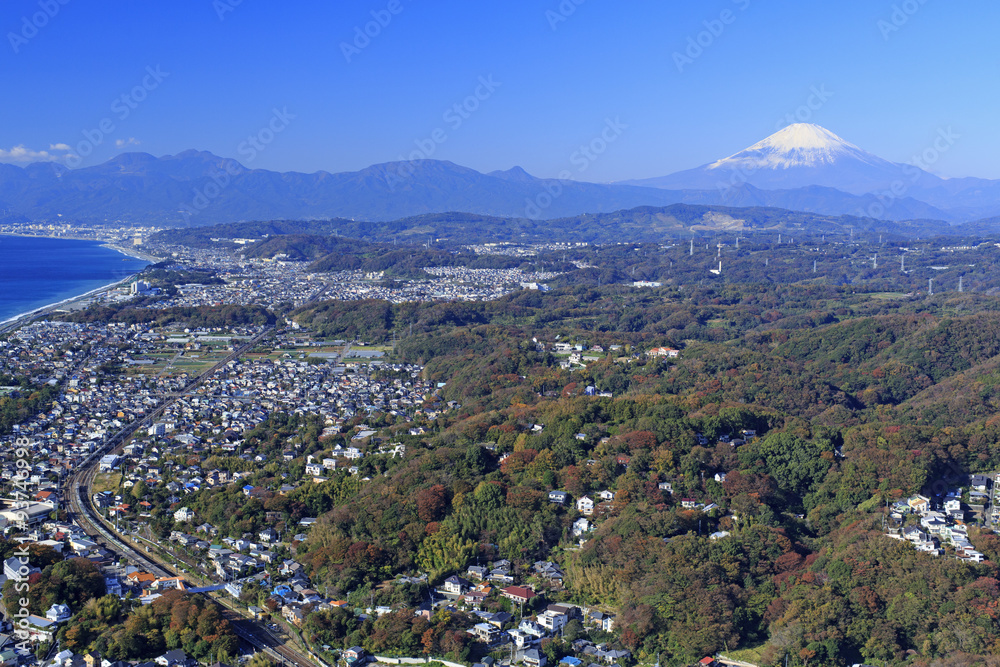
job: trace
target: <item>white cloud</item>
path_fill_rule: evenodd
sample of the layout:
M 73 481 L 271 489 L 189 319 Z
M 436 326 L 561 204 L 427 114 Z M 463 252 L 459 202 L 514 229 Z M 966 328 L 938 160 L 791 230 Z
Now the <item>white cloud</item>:
M 128 138 L 127 140 L 121 139 L 117 139 L 115 143 L 116 143 L 116 147 L 121 148 L 134 145 L 137 146 L 142 143 L 133 137 Z
M 7 163 L 59 162 L 70 156 L 67 154 L 57 155 L 44 150 L 39 151 L 25 147 L 22 143 L 22 145 L 15 146 L 8 150 L 0 148 L 0 162 Z M 67 151 L 71 148 L 65 144 L 54 144 L 50 146 L 50 150 L 63 151 Z

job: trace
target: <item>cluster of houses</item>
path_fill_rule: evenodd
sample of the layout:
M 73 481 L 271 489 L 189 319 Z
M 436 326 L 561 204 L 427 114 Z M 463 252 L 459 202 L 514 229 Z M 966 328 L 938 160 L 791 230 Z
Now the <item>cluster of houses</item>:
M 34 543 L 50 547 L 67 558 L 84 558 L 91 561 L 103 571 L 106 593 L 124 598 L 130 595 L 144 604 L 152 602 L 166 590 L 187 588 L 179 577 L 160 578 L 131 566 L 121 569 L 113 560 L 113 555 L 97 545 L 69 526 L 48 524 L 38 528 L 50 537 Z M 28 633 L 27 638 L 30 643 L 52 642 L 60 626 L 72 617 L 74 611 L 66 604 L 52 604 L 43 616 L 29 615 L 18 627 Z M 0 586 L 9 581 L 23 581 L 41 571 L 36 567 L 26 565 L 17 557 L 12 556 L 3 562 L 3 570 L 0 576 Z
M 607 351 L 616 352 L 622 349 L 622 345 L 611 345 L 607 350 L 601 345 L 589 346 L 577 343 L 557 342 L 548 347 L 554 355 L 565 357 L 559 361 L 561 368 L 570 370 L 586 368 L 587 363 L 601 360 Z M 547 349 L 545 344 L 533 339 L 537 351 L 543 352 Z
M 198 667 L 199 661 L 187 655 L 183 650 L 177 649 L 170 650 L 150 661 L 138 662 L 112 661 L 102 657 L 97 651 L 81 655 L 66 649 L 57 653 L 44 663 L 45 667 Z M 209 667 L 230 667 L 222 663 L 216 662 Z
M 309 612 L 328 610 L 338 607 L 345 608 L 349 605 L 345 600 L 335 600 L 322 595 L 312 586 L 301 564 L 291 559 L 283 560 L 278 572 L 282 579 L 281 583 L 274 586 L 269 599 L 271 605 L 279 608 L 283 619 L 300 628 Z M 256 616 L 260 611 L 252 607 L 249 611 Z
M 551 604 L 534 614 L 530 612 L 542 595 L 531 585 L 515 585 L 511 562 L 499 559 L 488 566 L 472 565 L 465 571 L 465 576 L 453 575 L 447 578 L 436 593 L 454 604 L 466 608 L 479 618 L 480 622 L 467 629 L 468 634 L 491 649 L 509 645 L 516 662 L 532 667 L 546 667 L 546 657 L 539 649 L 540 640 L 560 635 L 571 620 L 610 633 L 614 627 L 615 618 L 613 614 L 569 604 Z M 611 665 L 629 658 L 629 652 L 610 649 L 603 645 L 596 646 L 588 641 L 574 642 L 574 649 L 577 654 L 605 665 Z M 549 561 L 537 561 L 532 568 L 532 576 L 544 583 L 560 589 L 565 576 L 559 566 Z M 494 593 L 509 600 L 517 613 L 500 612 L 482 610 L 485 601 Z M 577 667 L 584 662 L 577 658 L 568 658 L 567 667 Z
M 119 571 L 113 554 L 87 538 L 78 525 L 56 523 L 51 517 L 61 508 L 60 484 L 66 473 L 79 467 L 106 437 L 155 408 L 166 394 L 182 388 L 189 379 L 185 373 L 157 376 L 119 372 L 120 367 L 166 349 L 189 349 L 197 331 L 174 343 L 142 326 L 115 324 L 39 323 L 26 326 L 0 343 L 0 371 L 61 388 L 53 407 L 17 425 L 14 435 L 0 439 L 0 477 L 11 484 L 15 477 L 27 500 L 0 509 L 0 528 L 20 541 L 46 544 L 75 558 L 87 558 L 104 569 L 108 592 L 120 595 L 130 593 L 147 604 L 169 588 L 187 589 L 181 578 L 158 578 L 130 567 Z M 125 489 L 142 483 L 167 489 L 174 520 L 193 529 L 173 532 L 173 541 L 192 550 L 204 548 L 205 564 L 227 579 L 257 575 L 270 565 L 287 575 L 302 567 L 293 562 L 275 562 L 273 547 L 282 540 L 272 527 L 241 539 L 219 538 L 214 526 L 196 523 L 197 515 L 182 502 L 186 493 L 238 483 L 245 474 L 178 463 L 177 456 L 202 455 L 218 450 L 261 464 L 269 458 L 243 447 L 243 433 L 267 418 L 271 411 L 325 415 L 328 429 L 339 432 L 358 411 L 383 410 L 415 417 L 421 410 L 431 386 L 421 380 L 419 366 L 382 365 L 387 374 L 338 372 L 334 365 L 265 358 L 230 364 L 204 383 L 197 394 L 180 399 L 145 430 L 144 437 L 127 444 L 121 453 L 104 456 L 98 463 L 101 472 L 122 472 Z M 406 447 L 369 438 L 353 440 L 347 447 L 335 446 L 328 457 L 310 457 L 305 478 L 294 483 L 323 481 L 326 474 L 368 455 L 403 456 Z M 94 504 L 109 516 L 149 517 L 154 507 L 150 502 L 102 491 L 93 495 Z M 33 640 L 48 641 L 60 619 L 30 618 Z M 315 602 L 309 595 L 308 581 L 290 579 L 292 593 L 306 592 L 305 597 L 288 595 L 287 605 Z M 284 462 L 302 455 L 291 442 L 279 456 Z M 236 332 L 245 337 L 260 331 L 250 328 Z M 296 487 L 287 483 L 277 491 L 286 493 Z M 266 490 L 247 487 L 246 495 Z M 81 656 L 66 656 L 64 662 L 74 662 Z M 302 532 L 286 539 L 305 539 Z M 302 530 L 314 519 L 303 519 Z
M 151 378 L 109 371 L 129 364 L 141 356 L 158 349 L 163 338 L 140 325 L 40 322 L 25 326 L 0 343 L 0 373 L 31 378 L 35 383 L 62 387 L 60 393 L 51 407 L 15 426 L 13 435 L 0 437 L 0 444 L 6 450 L 18 438 L 30 440 L 32 482 L 56 480 L 75 468 L 98 447 L 103 439 L 133 420 L 144 417 L 159 404 L 161 395 L 181 389 L 188 380 L 184 374 Z
M 607 355 L 614 355 L 617 360 L 621 362 L 637 358 L 639 355 L 627 356 L 621 356 L 625 350 L 624 346 L 620 344 L 613 344 L 608 346 L 596 345 L 590 346 L 580 343 L 556 342 L 548 346 L 536 338 L 532 338 L 538 352 L 550 351 L 555 355 L 565 357 L 560 362 L 560 367 L 569 370 L 586 368 L 588 362 L 599 361 Z M 679 357 L 680 351 L 674 348 L 662 347 L 657 347 L 646 351 L 645 356 L 652 358 L 666 358 L 675 359 Z
M 597 501 L 588 495 L 580 497 L 576 502 L 576 509 L 585 516 L 592 516 L 603 507 L 609 507 L 615 496 L 615 492 L 608 490 L 604 490 L 596 493 Z
M 962 499 L 965 492 L 963 487 L 953 488 L 947 491 L 940 503 L 933 502 L 931 497 L 919 494 L 893 504 L 889 517 L 890 525 L 887 535 L 895 539 L 905 540 L 913 545 L 917 550 L 939 556 L 946 553 L 945 546 L 951 547 L 955 558 L 968 562 L 982 562 L 986 557 L 969 542 L 968 523 L 971 516 L 983 520 L 987 518 L 986 509 L 992 504 L 992 511 L 989 517 L 995 523 L 1000 517 L 1000 512 L 991 491 L 1000 480 L 1000 473 L 994 479 L 987 475 L 974 474 L 968 477 L 968 505 Z M 907 516 L 918 517 L 918 521 L 908 523 Z
M 144 480 L 148 484 L 161 483 L 170 472 L 170 493 L 192 492 L 206 486 L 225 485 L 238 480 L 239 474 L 220 471 L 203 471 L 198 467 L 172 469 L 162 458 L 174 454 L 206 454 L 214 448 L 262 463 L 265 459 L 260 453 L 244 451 L 243 434 L 267 419 L 272 412 L 320 414 L 332 429 L 343 429 L 346 421 L 374 410 L 415 418 L 425 413 L 424 403 L 432 387 L 420 378 L 420 366 L 388 364 L 378 368 L 385 373 L 349 373 L 346 367 L 284 359 L 261 358 L 233 362 L 204 382 L 196 394 L 179 399 L 145 430 L 146 442 L 132 442 L 121 456 L 109 455 L 99 462 L 102 473 L 117 470 L 127 462 L 125 488 Z M 151 375 L 120 373 L 120 365 L 162 352 L 169 344 L 164 335 L 147 330 L 144 326 L 116 324 L 100 325 L 40 322 L 22 328 L 0 344 L 0 372 L 61 386 L 61 393 L 50 409 L 16 426 L 14 434 L 0 439 L 6 452 L 18 437 L 29 443 L 28 481 L 33 489 L 57 482 L 100 446 L 103 440 L 130 422 L 148 415 L 166 395 L 183 387 L 189 379 L 186 373 Z M 0 463 L 0 477 L 10 480 L 17 471 L 10 455 Z M 346 459 L 362 457 L 361 449 L 355 446 L 342 453 Z M 248 327 L 235 333 L 245 337 L 260 330 Z M 437 417 L 439 409 L 427 409 L 427 418 Z M 397 447 L 387 452 L 392 457 L 405 451 Z
M 291 260 L 283 253 L 270 258 L 245 258 L 237 252 L 220 249 L 179 248 L 172 246 L 152 246 L 155 253 L 182 255 L 184 261 L 214 271 L 226 284 L 193 284 L 178 286 L 177 295 L 157 301 L 156 307 L 197 306 L 222 303 L 245 305 L 259 304 L 274 309 L 280 302 L 291 302 L 300 305 L 311 298 L 321 297 L 340 300 L 382 299 L 396 303 L 439 300 L 472 301 L 494 300 L 518 289 L 542 288 L 540 283 L 559 274 L 544 272 L 527 272 L 516 269 L 472 269 L 461 267 L 426 267 L 422 270 L 433 277 L 429 279 L 383 282 L 384 272 L 356 270 L 309 274 L 306 263 Z
M 307 272 L 303 263 L 244 259 L 239 254 L 222 249 L 200 249 L 149 244 L 150 251 L 162 257 L 174 256 L 177 260 L 176 269 L 182 270 L 193 269 L 213 273 L 225 283 L 204 284 L 194 283 L 177 286 L 176 295 L 158 300 L 153 307 L 159 308 L 200 306 L 224 304 L 241 305 L 259 305 L 275 310 L 281 302 L 300 305 L 326 286 L 323 282 Z
M 189 450 L 204 451 L 211 442 L 229 451 L 239 450 L 244 432 L 256 426 L 274 412 L 290 414 L 315 414 L 323 418 L 327 426 L 341 428 L 357 415 L 376 411 L 414 419 L 424 414 L 424 402 L 433 389 L 421 376 L 422 367 L 408 364 L 381 364 L 375 373 L 351 373 L 348 366 L 288 359 L 255 358 L 232 361 L 225 368 L 206 380 L 194 395 L 175 402 L 150 429 L 150 435 L 168 440 Z
M 60 626 L 72 617 L 72 613 L 68 605 L 62 604 L 52 604 L 43 616 L 29 614 L 22 620 L 18 619 L 17 629 L 27 633 L 27 638 L 30 643 L 51 642 Z M 19 558 L 11 558 L 4 562 L 4 582 L 8 579 L 18 580 L 18 568 L 22 566 Z M 25 635 L 19 634 L 18 639 L 23 640 Z M 38 572 L 38 568 L 28 568 L 34 572 Z
M 515 661 L 530 667 L 547 667 L 547 657 L 538 648 L 542 639 L 559 636 L 570 621 L 577 620 L 593 628 L 609 632 L 614 624 L 614 616 L 574 605 L 560 604 L 551 604 L 533 618 L 523 618 L 516 624 L 510 614 L 503 612 L 495 613 L 475 612 L 482 620 L 466 631 L 488 648 L 496 649 L 501 646 L 509 645 Z M 598 664 L 613 665 L 627 661 L 631 656 L 630 651 L 610 648 L 607 644 L 595 644 L 587 639 L 572 642 L 573 651 L 578 657 L 567 656 L 560 661 L 569 667 L 578 667 L 584 664 L 584 658 Z
M 580 344 L 556 343 L 551 348 L 553 353 L 567 357 L 560 361 L 560 367 L 569 370 L 586 368 L 588 362 L 598 361 L 604 357 L 606 353 L 616 355 L 616 361 L 625 362 L 638 358 L 638 355 L 628 356 L 621 356 L 624 347 L 619 344 L 608 345 L 607 349 L 600 345 L 588 346 Z M 666 358 L 675 359 L 679 357 L 680 351 L 676 349 L 664 347 L 656 347 L 645 352 L 646 356 L 652 358 Z M 536 342 L 536 346 L 539 351 L 545 351 L 545 345 Z

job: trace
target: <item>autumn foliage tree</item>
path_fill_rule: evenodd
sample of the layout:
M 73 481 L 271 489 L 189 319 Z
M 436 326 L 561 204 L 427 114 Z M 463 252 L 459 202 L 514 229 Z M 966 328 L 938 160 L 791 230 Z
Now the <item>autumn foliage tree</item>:
M 417 493 L 416 500 L 417 513 L 421 520 L 427 522 L 436 521 L 442 518 L 447 507 L 448 500 L 446 488 L 440 484 L 436 484 Z

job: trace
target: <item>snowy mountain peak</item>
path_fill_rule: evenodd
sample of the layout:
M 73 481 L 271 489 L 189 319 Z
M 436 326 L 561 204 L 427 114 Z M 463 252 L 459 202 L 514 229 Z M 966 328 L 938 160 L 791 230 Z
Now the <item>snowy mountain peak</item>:
M 810 167 L 834 164 L 844 158 L 850 158 L 871 165 L 885 166 L 889 163 L 865 151 L 818 125 L 806 123 L 797 123 L 786 127 L 744 150 L 707 166 L 708 169 L 785 169 L 802 166 Z
M 780 150 L 786 151 L 796 149 L 823 149 L 832 150 L 843 147 L 858 148 L 830 131 L 818 125 L 807 123 L 797 123 L 788 126 L 764 139 L 754 146 L 768 145 Z

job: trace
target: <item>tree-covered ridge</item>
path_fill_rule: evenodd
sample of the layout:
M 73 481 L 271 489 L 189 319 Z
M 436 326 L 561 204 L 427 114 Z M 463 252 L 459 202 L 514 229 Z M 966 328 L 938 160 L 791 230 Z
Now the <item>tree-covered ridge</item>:
M 80 653 L 96 651 L 108 660 L 149 660 L 160 656 L 168 650 L 179 649 L 200 660 L 229 661 L 238 654 L 239 639 L 217 603 L 201 595 L 189 595 L 177 590 L 171 590 L 146 605 L 112 596 L 94 597 L 75 615 L 71 622 L 60 627 L 58 637 L 61 646 Z
M 338 236 L 325 236 L 313 234 L 288 234 L 269 237 L 240 249 L 241 256 L 251 259 L 270 259 L 278 257 L 288 261 L 311 261 L 310 269 L 319 272 L 345 271 L 382 272 L 391 277 L 418 275 L 420 268 L 442 266 L 481 269 L 528 268 L 537 266 L 533 258 L 522 258 L 494 255 L 477 255 L 465 249 L 450 250 L 407 243 L 401 244 L 369 241 Z M 559 270 L 576 268 L 571 264 L 559 263 Z
M 0 376 L 0 387 L 9 387 L 13 388 L 0 393 L 0 435 L 5 435 L 11 433 L 14 425 L 25 422 L 37 413 L 49 409 L 59 393 L 58 388 L 47 384 L 40 386 L 33 385 L 29 379 Z
M 952 227 L 938 220 L 891 221 L 845 215 L 826 215 L 765 206 L 734 207 L 718 205 L 674 204 L 667 206 L 641 206 L 601 213 L 589 213 L 547 220 L 456 212 L 429 213 L 394 219 L 383 216 L 384 222 L 338 218 L 323 220 L 265 220 L 217 224 L 203 227 L 168 229 L 153 236 L 152 241 L 203 247 L 226 243 L 231 240 L 288 234 L 330 235 L 369 240 L 423 243 L 429 240 L 452 243 L 581 241 L 610 244 L 623 242 L 659 242 L 669 236 L 724 233 L 823 234 L 847 237 L 865 232 L 895 239 L 913 239 L 941 235 L 974 233 L 980 235 L 996 233 L 995 221 L 985 221 Z
M 184 306 L 165 308 L 147 308 L 128 303 L 124 303 L 108 306 L 92 306 L 83 310 L 61 315 L 61 319 L 65 321 L 86 323 L 113 322 L 128 324 L 147 323 L 157 327 L 178 324 L 194 328 L 221 328 L 225 329 L 242 326 L 273 324 L 276 320 L 275 315 L 264 307 L 255 305 L 247 306 L 230 305 L 214 306 Z
M 999 352 L 993 315 L 1000 302 L 983 294 L 901 298 L 817 285 L 803 289 L 751 286 L 646 291 L 580 287 L 545 294 L 521 293 L 487 304 L 373 305 L 356 315 L 331 302 L 303 309 L 296 316 L 310 326 L 377 338 L 398 336 L 397 354 L 425 364 L 429 378 L 446 383 L 439 395 L 459 405 L 418 438 L 388 428 L 383 435 L 407 442 L 408 456 L 356 490 L 343 494 L 342 481 L 327 482 L 331 507 L 298 550 L 312 577 L 344 593 L 369 589 L 388 576 L 420 570 L 439 580 L 475 561 L 509 558 L 527 573 L 537 559 L 556 558 L 567 572 L 567 590 L 550 596 L 618 612 L 617 640 L 643 658 L 681 665 L 712 651 L 754 646 L 762 663 L 837 664 L 872 660 L 903 661 L 908 650 L 916 653 L 915 664 L 930 664 L 937 656 L 960 656 L 969 665 L 1000 641 L 1000 628 L 986 601 L 1000 573 L 994 561 L 976 565 L 915 552 L 909 545 L 881 535 L 881 507 L 973 472 L 1000 470 L 1000 428 L 988 406 Z M 576 499 L 608 491 L 581 550 L 572 550 Z M 561 367 L 556 340 L 607 351 L 574 371 Z M 989 558 L 1000 557 L 994 535 L 973 529 L 971 539 Z M 645 351 L 662 344 L 682 349 L 678 359 L 648 357 Z M 569 493 L 567 506 L 548 502 L 554 488 Z M 739 447 L 719 439 L 756 431 Z M 611 398 L 584 395 L 587 386 L 612 394 Z

